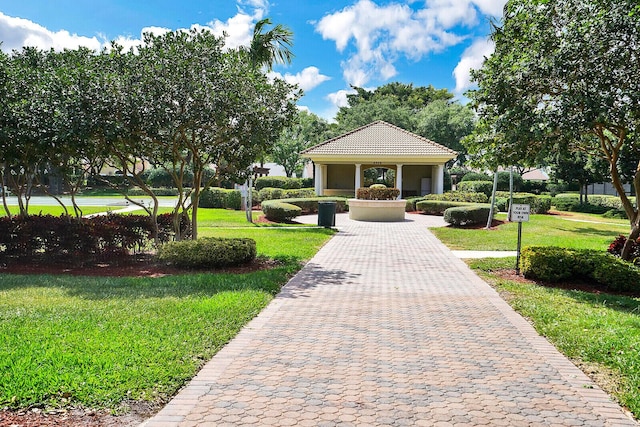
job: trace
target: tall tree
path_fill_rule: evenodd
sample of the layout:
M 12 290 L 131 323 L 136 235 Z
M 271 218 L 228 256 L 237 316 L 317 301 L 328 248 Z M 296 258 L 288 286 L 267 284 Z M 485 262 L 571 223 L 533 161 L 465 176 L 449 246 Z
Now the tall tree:
M 314 114 L 299 110 L 297 118 L 290 126 L 286 128 L 270 149 L 269 156 L 273 161 L 284 167 L 286 175 L 290 177 L 295 173 L 299 175 L 307 160 L 301 157 L 300 153 L 305 149 L 317 144 L 328 138 L 329 123 Z
M 630 221 L 629 242 L 640 236 L 640 218 L 637 207 L 624 191 L 619 164 L 621 152 L 625 146 L 638 144 L 632 136 L 640 124 L 640 15 L 634 12 L 638 0 L 618 0 L 611 2 L 600 0 L 511 0 L 506 4 L 503 24 L 491 33 L 496 46 L 495 53 L 486 60 L 482 68 L 472 74 L 479 87 L 470 94 L 480 114 L 482 131 L 470 146 L 472 152 L 490 154 L 501 162 L 517 158 L 531 162 L 541 153 L 547 152 L 555 144 L 563 144 L 572 150 L 597 151 L 607 160 L 612 181 Z M 636 196 L 640 199 L 640 164 L 636 164 L 633 180 Z M 629 255 L 630 243 L 621 254 L 626 259 Z M 596 138 L 580 138 L 584 134 L 590 134 Z
M 254 28 L 253 35 L 249 48 L 249 57 L 252 64 L 256 67 L 266 67 L 270 71 L 274 64 L 289 64 L 293 58 L 293 54 L 291 50 L 293 43 L 293 33 L 286 27 L 281 24 L 277 24 L 271 29 L 267 31 L 265 28 L 273 23 L 268 17 L 257 22 Z
M 454 150 L 458 152 L 458 155 L 454 162 L 461 166 L 466 160 L 466 150 L 461 142 L 462 138 L 472 133 L 475 121 L 475 115 L 469 107 L 456 102 L 452 102 L 444 100 L 435 100 L 420 110 L 416 116 L 416 132 L 420 135 Z

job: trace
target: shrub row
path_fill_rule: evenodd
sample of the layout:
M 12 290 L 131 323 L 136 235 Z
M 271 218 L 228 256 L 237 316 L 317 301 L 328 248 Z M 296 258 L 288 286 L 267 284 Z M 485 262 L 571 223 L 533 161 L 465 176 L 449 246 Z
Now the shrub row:
M 552 200 L 551 196 L 542 195 L 538 195 L 527 193 L 513 193 L 513 204 L 526 204 L 530 205 L 530 212 L 533 214 L 547 214 L 551 208 Z M 507 212 L 509 204 L 510 196 L 509 192 L 500 192 L 496 192 L 496 205 L 497 209 L 503 212 Z
M 182 268 L 214 268 L 236 266 L 252 262 L 256 257 L 257 252 L 255 240 L 247 238 L 211 238 L 205 237 L 194 240 L 190 240 L 171 242 L 165 244 L 160 247 L 158 253 L 158 259 L 162 262 Z
M 458 186 L 459 191 L 468 192 L 484 193 L 487 197 L 491 196 L 493 190 L 493 186 L 492 182 L 488 181 L 462 181 Z
M 467 206 L 461 206 L 448 208 L 444 212 L 444 221 L 454 226 L 465 226 L 486 224 L 488 220 L 490 211 L 490 205 L 484 204 L 474 204 Z
M 309 214 L 318 213 L 318 206 L 319 202 L 324 201 L 331 201 L 336 202 L 336 213 L 340 213 L 344 212 L 348 210 L 347 199 L 338 197 L 309 197 L 305 198 L 296 198 L 278 199 L 279 202 L 291 204 L 299 207 L 302 209 L 302 213 Z
M 261 202 L 268 200 L 284 199 L 289 198 L 309 198 L 317 196 L 314 188 L 284 189 L 275 187 L 266 187 L 259 190 L 258 193 L 257 199 Z
M 621 201 L 618 196 L 600 195 L 591 195 L 587 197 L 588 203 L 580 203 L 579 195 L 574 193 L 557 194 L 553 199 L 552 204 L 558 210 L 563 211 L 582 212 L 587 213 L 608 214 L 608 216 L 626 218 L 626 214 L 623 209 Z M 632 203 L 635 203 L 635 198 L 631 198 Z
M 198 207 L 205 208 L 219 208 L 239 210 L 241 209 L 241 191 L 236 190 L 213 187 L 201 192 Z
M 176 196 L 179 194 L 177 188 L 150 188 L 154 195 L 159 196 Z M 145 196 L 149 194 L 138 187 L 131 187 L 127 192 L 127 196 Z
M 0 217 L 0 255 L 18 258 L 30 258 L 38 256 L 54 260 L 71 260 L 75 257 L 86 257 L 90 255 L 100 255 L 118 253 L 125 253 L 142 250 L 150 245 L 153 231 L 151 219 L 146 215 L 108 215 L 85 218 L 57 217 L 50 215 L 36 215 L 27 217 L 17 216 L 10 218 Z M 171 214 L 163 214 L 158 217 L 159 236 L 160 240 L 168 240 L 172 234 L 172 225 Z
M 296 189 L 313 187 L 313 178 L 292 178 L 277 176 L 266 176 L 257 178 L 254 185 L 255 189 L 259 191 L 264 188 Z
M 434 215 L 443 216 L 445 211 L 450 208 L 454 207 L 458 207 L 469 206 L 474 205 L 474 203 L 466 202 L 451 201 L 439 200 L 424 200 L 416 203 L 416 209 L 428 215 Z
M 417 203 L 424 200 L 447 201 L 459 202 L 480 203 L 487 203 L 488 197 L 483 193 L 456 191 L 450 191 L 442 194 L 429 194 L 424 196 L 407 199 L 407 204 L 406 211 L 410 212 L 412 211 L 421 210 L 417 207 Z
M 636 290 L 640 284 L 640 268 L 608 253 L 594 250 L 560 248 L 556 247 L 525 247 L 521 253 L 521 270 L 525 277 L 550 282 L 556 282 L 573 279 L 584 279 L 592 281 L 608 290 L 615 291 L 629 291 Z
M 263 212 L 266 218 L 272 221 L 281 222 L 285 222 L 290 221 L 294 218 L 301 215 L 303 209 L 293 204 L 283 202 L 280 200 L 269 200 L 262 203 L 261 206 Z
M 356 192 L 356 198 L 363 200 L 394 200 L 398 198 L 400 191 L 398 188 L 390 188 L 371 187 L 367 188 L 358 188 Z

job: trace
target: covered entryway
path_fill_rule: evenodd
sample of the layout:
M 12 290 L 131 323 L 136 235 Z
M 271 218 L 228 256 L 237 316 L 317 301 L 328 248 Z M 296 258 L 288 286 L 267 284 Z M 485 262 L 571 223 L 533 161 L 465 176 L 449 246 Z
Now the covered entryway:
M 383 169 L 393 172 L 395 184 L 403 198 L 434 193 L 439 194 L 444 190 L 444 163 L 456 157 L 457 153 L 446 147 L 383 121 L 377 121 L 317 145 L 302 152 L 303 156 L 312 160 L 314 164 L 315 190 L 318 195 L 354 197 L 356 189 L 364 186 L 364 171 L 372 168 Z

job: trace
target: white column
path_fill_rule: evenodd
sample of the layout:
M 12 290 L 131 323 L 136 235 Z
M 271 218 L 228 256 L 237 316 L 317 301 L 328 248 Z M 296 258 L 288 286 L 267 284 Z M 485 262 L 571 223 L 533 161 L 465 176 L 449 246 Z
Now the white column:
M 432 166 L 432 193 L 437 194 L 442 194 L 444 191 L 444 165 L 436 165 Z
M 325 195 L 325 189 L 327 188 L 328 184 L 328 165 L 324 164 L 322 166 L 322 195 Z
M 400 191 L 400 195 L 399 193 L 398 199 L 402 199 L 402 190 L 403 184 L 402 182 L 403 178 L 402 171 L 403 165 L 401 164 L 397 164 L 396 175 L 396 186 Z
M 314 172 L 315 182 L 315 191 L 318 196 L 319 196 L 323 195 L 324 183 L 323 165 L 316 163 L 315 164 Z
M 357 193 L 358 188 L 362 187 L 361 186 L 361 164 L 355 164 L 355 190 Z

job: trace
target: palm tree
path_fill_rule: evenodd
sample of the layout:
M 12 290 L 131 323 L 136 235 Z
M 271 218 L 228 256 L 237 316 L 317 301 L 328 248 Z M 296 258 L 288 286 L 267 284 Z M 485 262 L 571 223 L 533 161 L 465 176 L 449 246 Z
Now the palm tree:
M 249 54 L 252 64 L 257 67 L 266 67 L 270 71 L 275 63 L 282 64 L 289 64 L 294 56 L 290 49 L 293 44 L 293 34 L 291 30 L 279 23 L 269 31 L 265 31 L 265 26 L 273 24 L 268 17 L 257 22 L 254 28 L 253 36 L 249 50 Z

